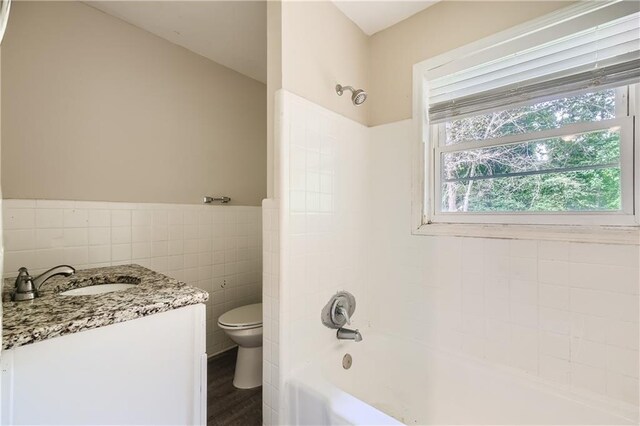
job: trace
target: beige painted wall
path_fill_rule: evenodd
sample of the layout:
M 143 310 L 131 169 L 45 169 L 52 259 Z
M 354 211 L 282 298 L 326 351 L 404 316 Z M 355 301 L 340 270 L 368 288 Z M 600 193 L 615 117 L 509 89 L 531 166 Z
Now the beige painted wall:
M 369 85 L 369 38 L 329 0 L 321 1 L 282 1 L 282 84 L 283 88 L 320 105 L 361 123 L 367 124 L 371 100 L 356 108 L 351 102 L 349 92 L 339 98 L 334 90 L 337 83 L 367 89 Z
M 565 1 L 443 1 L 385 30 L 375 34 L 370 39 L 371 64 L 370 91 L 371 97 L 369 125 L 373 126 L 405 119 L 412 117 L 412 79 L 413 65 L 424 60 L 535 18 L 571 4 Z
M 443 1 L 385 30 L 368 37 L 328 0 L 314 1 L 290 1 L 281 1 L 281 61 L 282 87 L 287 90 L 361 123 L 373 126 L 410 118 L 412 114 L 412 70 L 414 64 L 569 5 L 569 1 Z M 335 94 L 334 87 L 338 82 L 366 89 L 370 96 L 363 106 L 356 108 L 344 96 L 340 98 Z
M 275 120 L 274 116 L 275 106 L 275 95 L 278 90 L 282 88 L 282 5 L 280 0 L 272 0 L 267 3 L 267 198 L 276 198 L 276 187 L 274 182 L 275 172 L 274 148 L 275 134 Z
M 199 203 L 203 195 L 229 195 L 235 204 L 258 205 L 266 195 L 266 86 L 209 60 L 83 4 L 75 2 L 14 2 L 2 50 L 2 190 L 5 198 L 25 198 L 188 203 Z

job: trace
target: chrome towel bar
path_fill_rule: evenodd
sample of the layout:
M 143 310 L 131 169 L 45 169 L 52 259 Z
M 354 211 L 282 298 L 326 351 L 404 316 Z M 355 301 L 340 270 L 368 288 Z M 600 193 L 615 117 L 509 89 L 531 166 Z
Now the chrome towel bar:
M 215 202 L 219 202 L 222 204 L 226 204 L 230 202 L 232 198 L 225 196 L 219 197 L 215 197 L 205 196 L 203 200 L 204 204 L 211 204 Z

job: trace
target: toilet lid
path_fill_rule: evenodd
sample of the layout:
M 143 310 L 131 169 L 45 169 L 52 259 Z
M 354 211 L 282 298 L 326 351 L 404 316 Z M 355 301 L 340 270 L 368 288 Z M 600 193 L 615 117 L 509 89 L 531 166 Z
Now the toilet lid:
M 225 313 L 219 317 L 219 324 L 230 327 L 241 327 L 252 326 L 262 324 L 262 303 L 258 303 L 256 304 L 248 305 L 233 309 Z

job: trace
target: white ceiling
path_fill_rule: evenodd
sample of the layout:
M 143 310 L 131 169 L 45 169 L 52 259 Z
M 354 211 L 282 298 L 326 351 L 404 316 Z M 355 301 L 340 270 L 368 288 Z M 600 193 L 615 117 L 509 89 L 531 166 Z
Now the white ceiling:
M 86 3 L 109 14 L 150 32 L 173 43 L 181 46 L 254 79 L 266 83 L 267 73 L 266 16 L 266 2 L 261 1 L 87 1 Z
M 389 0 L 385 1 L 365 0 L 334 0 L 335 5 L 368 35 L 372 35 L 401 21 L 417 13 L 438 2 L 438 0 L 412 0 L 408 1 L 402 0 Z

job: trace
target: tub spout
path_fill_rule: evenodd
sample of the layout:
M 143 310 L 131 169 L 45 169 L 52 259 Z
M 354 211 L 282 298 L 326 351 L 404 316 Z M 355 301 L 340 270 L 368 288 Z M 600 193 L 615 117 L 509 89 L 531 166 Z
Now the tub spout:
M 358 342 L 362 341 L 362 336 L 359 331 L 358 329 L 354 330 L 343 328 L 339 328 L 336 335 L 339 340 L 355 340 L 353 341 Z

